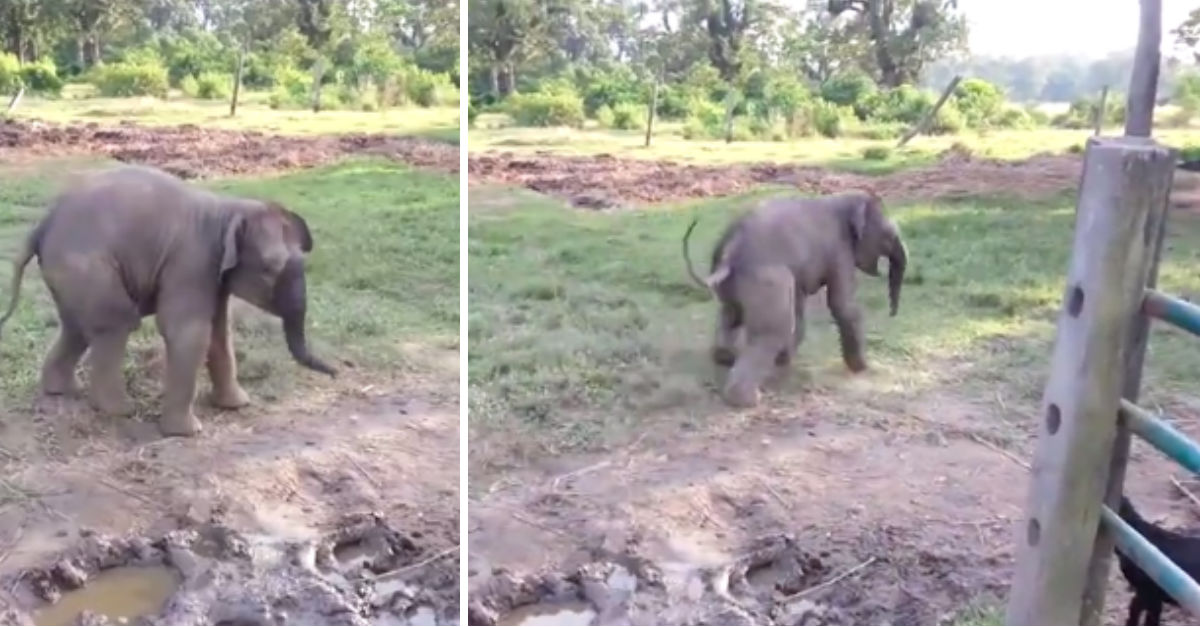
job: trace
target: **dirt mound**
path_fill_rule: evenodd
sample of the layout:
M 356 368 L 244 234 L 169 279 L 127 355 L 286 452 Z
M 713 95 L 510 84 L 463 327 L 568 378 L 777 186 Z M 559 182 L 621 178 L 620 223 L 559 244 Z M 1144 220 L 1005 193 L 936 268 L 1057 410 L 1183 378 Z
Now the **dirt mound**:
M 0 613 L 0 624 L 30 624 L 35 613 L 41 623 L 98 625 L 118 624 L 221 625 L 321 624 L 326 625 L 406 624 L 458 624 L 457 558 L 420 547 L 420 534 L 401 534 L 375 513 L 346 516 L 333 531 L 316 540 L 296 541 L 241 534 L 225 525 L 211 524 L 173 531 L 156 540 L 138 536 L 120 538 L 92 534 L 48 568 L 33 569 L 8 582 L 19 604 Z M 160 611 L 131 616 L 107 615 L 88 610 L 78 611 L 78 597 L 94 587 L 102 588 L 109 608 L 123 596 L 131 608 L 157 588 L 164 596 Z M 111 576 L 125 574 L 125 586 Z
M 147 127 L 124 123 L 113 128 L 96 124 L 56 125 L 38 121 L 0 120 L 0 161 L 15 160 L 28 155 L 99 154 L 119 161 L 156 166 L 185 178 L 204 178 L 213 176 L 255 174 L 316 166 L 354 154 L 380 155 L 419 167 L 454 173 L 459 171 L 459 151 L 457 146 L 424 139 L 377 134 L 358 134 L 303 137 L 270 135 L 259 132 L 203 128 L 193 125 L 170 127 Z
M 1019 162 L 976 158 L 961 150 L 949 150 L 934 165 L 878 176 L 829 171 L 823 168 L 766 163 L 740 165 L 708 166 L 619 158 L 608 155 L 572 157 L 540 153 L 522 156 L 511 153 L 489 153 L 468 157 L 471 182 L 517 184 L 539 192 L 567 198 L 576 206 L 602 210 L 630 203 L 649 203 L 738 194 L 764 183 L 791 184 L 806 192 L 825 194 L 852 188 L 869 188 L 888 198 L 913 200 L 999 194 L 1030 198 L 1043 197 L 1076 187 L 1080 175 L 1081 159 L 1076 155 L 1039 155 Z

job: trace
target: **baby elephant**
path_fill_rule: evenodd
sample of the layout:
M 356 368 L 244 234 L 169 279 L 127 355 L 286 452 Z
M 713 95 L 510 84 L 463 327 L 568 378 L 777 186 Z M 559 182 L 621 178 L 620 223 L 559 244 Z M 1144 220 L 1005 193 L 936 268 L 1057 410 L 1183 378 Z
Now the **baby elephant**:
M 688 251 L 688 239 L 697 221 L 693 220 L 683 238 L 683 252 L 689 273 L 695 281 L 713 292 L 720 303 L 713 357 L 718 364 L 732 367 L 723 390 L 726 401 L 737 408 L 757 405 L 760 386 L 775 365 L 787 366 L 804 337 L 804 298 L 825 286 L 828 305 L 839 331 L 843 358 L 850 371 L 864 371 L 862 314 L 855 300 L 856 269 L 878 277 L 878 259 L 889 258 L 888 286 L 891 316 L 896 314 L 908 255 L 897 226 L 883 215 L 881 199 L 872 193 L 857 191 L 814 198 L 780 197 L 767 200 L 729 224 L 713 251 L 709 277 L 701 278 L 695 272 Z M 738 329 L 745 328 L 746 346 L 738 355 L 734 347 Z
M 24 268 L 35 254 L 60 318 L 58 337 L 46 356 L 41 374 L 41 389 L 52 396 L 79 391 L 75 369 L 85 351 L 90 349 L 90 400 L 97 409 L 108 415 L 128 415 L 134 410 L 121 375 L 127 340 L 145 316 L 156 315 L 157 327 L 166 344 L 166 377 L 160 430 L 167 435 L 195 435 L 201 427 L 193 412 L 197 374 L 205 360 L 213 385 L 213 402 L 221 408 L 238 408 L 250 401 L 238 382 L 229 316 L 229 298 L 233 294 L 282 319 L 287 345 L 297 363 L 332 376 L 336 371 L 309 353 L 305 336 L 306 296 L 304 256 L 314 245 L 305 220 L 277 204 L 217 194 L 190 185 L 158 169 L 124 166 L 85 177 L 66 188 L 27 238 L 23 252 L 15 259 L 11 301 L 0 327 L 11 317 L 17 305 Z

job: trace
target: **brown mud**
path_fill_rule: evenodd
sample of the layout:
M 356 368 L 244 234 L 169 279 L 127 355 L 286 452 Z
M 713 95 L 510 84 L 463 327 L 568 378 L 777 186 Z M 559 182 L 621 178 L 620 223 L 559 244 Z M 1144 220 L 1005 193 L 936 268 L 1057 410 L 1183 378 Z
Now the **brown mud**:
M 943 152 L 932 164 L 879 175 L 858 174 L 814 166 L 792 166 L 776 163 L 763 163 L 710 166 L 614 157 L 610 155 L 570 156 L 541 152 L 530 154 L 495 152 L 469 155 L 468 162 L 471 184 L 490 183 L 515 185 L 567 200 L 574 207 L 597 210 L 629 208 L 639 205 L 734 195 L 748 192 L 765 183 L 793 186 L 805 193 L 826 194 L 852 189 L 869 189 L 892 201 L 949 200 L 983 196 L 999 196 L 1036 200 L 1077 189 L 1083 159 L 1077 154 L 1040 154 L 1021 160 L 1004 160 L 976 157 L 964 148 L 953 147 Z M 1200 211 L 1200 174 L 1177 170 L 1174 205 Z
M 98 155 L 124 162 L 155 166 L 187 179 L 227 175 L 261 174 L 317 166 L 356 154 L 378 155 L 415 166 L 450 173 L 459 171 L 459 151 L 457 145 L 425 139 L 381 134 L 352 134 L 303 137 L 272 135 L 259 132 L 205 128 L 193 125 L 151 127 L 131 124 L 104 126 L 95 123 L 62 125 L 36 121 L 0 119 L 0 162 L 24 160 L 31 156 Z

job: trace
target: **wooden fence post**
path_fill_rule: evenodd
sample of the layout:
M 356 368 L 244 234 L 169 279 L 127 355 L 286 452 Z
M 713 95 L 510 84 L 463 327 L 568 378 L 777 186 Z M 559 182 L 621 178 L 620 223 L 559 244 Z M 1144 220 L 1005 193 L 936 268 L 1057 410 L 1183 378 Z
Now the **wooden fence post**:
M 1063 308 L 1059 315 L 1049 377 L 1045 389 L 1025 520 L 1018 540 L 1019 554 L 1005 620 L 1010 625 L 1079 625 L 1099 521 L 1099 506 L 1105 497 L 1117 428 L 1130 321 L 1138 315 L 1170 189 L 1176 157 L 1174 151 L 1145 138 L 1088 138 L 1077 206 L 1074 241 Z
M 1104 85 L 1101 91 L 1097 107 L 1093 117 L 1093 135 L 1100 136 L 1106 117 L 1106 103 L 1109 89 L 1108 85 Z
M 652 138 L 653 129 L 656 113 L 656 109 L 658 105 L 659 83 L 658 78 L 655 76 L 652 88 L 652 92 L 646 126 L 644 147 L 650 147 Z

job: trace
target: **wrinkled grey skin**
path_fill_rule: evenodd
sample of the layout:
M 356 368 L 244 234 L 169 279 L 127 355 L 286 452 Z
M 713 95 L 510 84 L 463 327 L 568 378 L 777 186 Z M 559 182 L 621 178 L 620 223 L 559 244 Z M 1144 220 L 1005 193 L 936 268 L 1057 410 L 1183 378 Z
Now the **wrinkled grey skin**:
M 40 383 L 44 392 L 53 395 L 79 392 L 80 386 L 74 372 L 84 352 L 90 349 L 90 401 L 101 412 L 118 417 L 134 411 L 121 373 L 128 338 L 146 316 L 153 315 L 166 345 L 166 375 L 160 430 L 167 435 L 193 435 L 202 428 L 193 411 L 198 370 L 205 361 L 213 384 L 213 402 L 221 408 L 238 408 L 250 401 L 239 383 L 229 318 L 229 298 L 233 294 L 282 319 L 288 347 L 297 363 L 332 376 L 336 371 L 307 352 L 304 328 L 306 305 L 304 254 L 312 250 L 312 238 L 304 219 L 274 203 L 216 194 L 187 184 L 157 169 L 127 165 L 88 176 L 67 187 L 27 239 L 25 249 L 15 261 L 11 300 L 0 327 L 10 318 L 17 305 L 24 268 L 35 255 L 59 314 L 59 334 L 44 360 Z
M 783 197 L 768 199 L 730 224 L 714 248 L 710 274 L 703 279 L 695 273 L 686 244 L 696 221 L 691 222 L 683 239 L 683 252 L 691 278 L 714 293 L 720 304 L 712 359 L 719 364 L 732 367 L 724 387 L 724 399 L 733 406 L 746 407 L 757 405 L 760 386 L 775 365 L 788 366 L 804 336 L 804 299 L 825 286 L 828 306 L 839 330 L 843 360 L 852 372 L 864 371 L 862 313 L 855 300 L 856 270 L 879 277 L 878 259 L 889 258 L 888 282 L 890 315 L 897 314 L 901 286 L 907 262 L 907 251 L 895 223 L 883 216 L 881 199 L 871 193 L 855 191 L 815 198 Z M 739 354 L 734 347 L 737 332 L 744 327 L 747 345 Z

